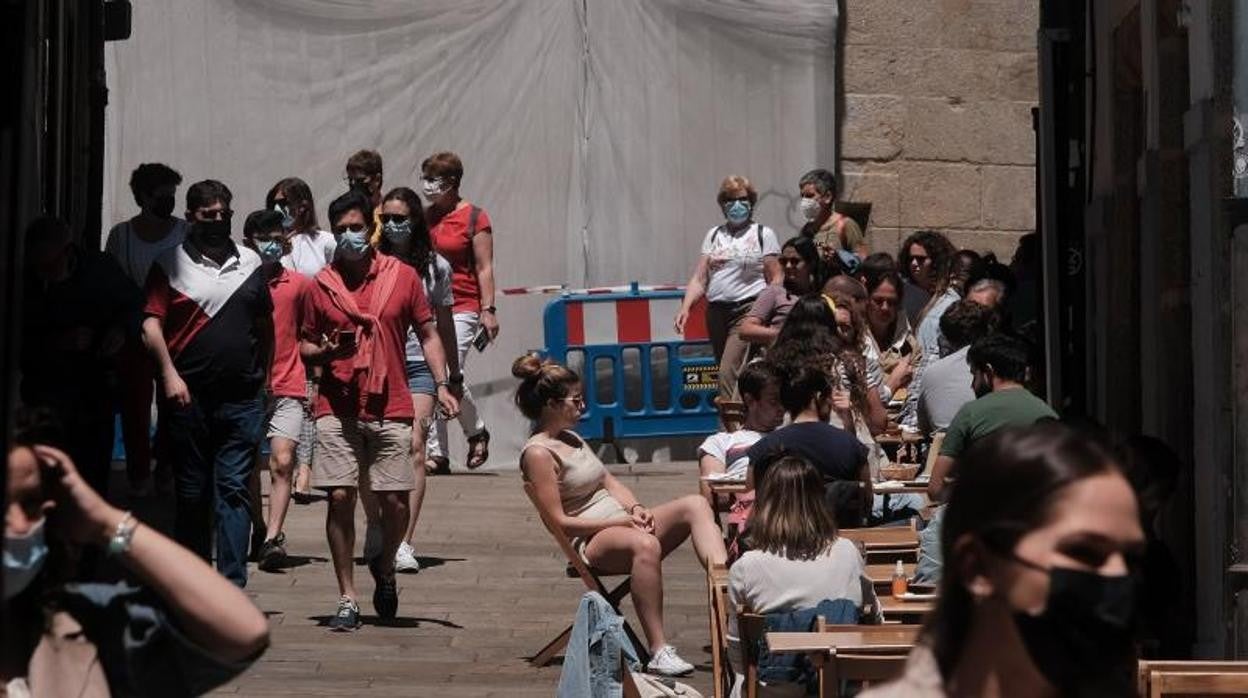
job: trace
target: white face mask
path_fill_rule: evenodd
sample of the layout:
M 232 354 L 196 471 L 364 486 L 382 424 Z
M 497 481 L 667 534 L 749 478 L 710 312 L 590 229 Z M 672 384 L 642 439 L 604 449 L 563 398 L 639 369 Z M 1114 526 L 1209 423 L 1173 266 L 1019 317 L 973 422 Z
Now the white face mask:
M 446 182 L 441 178 L 422 178 L 421 182 L 422 192 L 423 196 L 432 204 L 446 192 Z
M 822 208 L 817 198 L 813 197 L 803 197 L 800 201 L 800 209 L 803 216 L 807 221 L 812 221 L 816 220 Z
M 37 576 L 42 569 L 48 553 L 48 546 L 45 539 L 44 526 L 46 520 L 41 520 L 25 534 L 18 536 L 4 535 L 3 568 L 4 579 L 3 598 L 5 602 L 24 591 Z

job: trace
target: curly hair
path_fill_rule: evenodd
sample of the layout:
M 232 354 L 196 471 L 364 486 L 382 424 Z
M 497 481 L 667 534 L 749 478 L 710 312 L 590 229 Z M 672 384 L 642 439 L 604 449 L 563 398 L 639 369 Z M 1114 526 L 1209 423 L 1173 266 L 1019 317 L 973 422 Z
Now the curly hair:
M 921 230 L 912 234 L 902 243 L 898 256 L 898 265 L 901 272 L 913 282 L 917 281 L 910 277 L 911 247 L 917 244 L 927 252 L 931 265 L 931 273 L 935 281 L 932 293 L 933 298 L 939 297 L 948 288 L 953 268 L 954 257 L 957 251 L 947 237 L 937 231 Z

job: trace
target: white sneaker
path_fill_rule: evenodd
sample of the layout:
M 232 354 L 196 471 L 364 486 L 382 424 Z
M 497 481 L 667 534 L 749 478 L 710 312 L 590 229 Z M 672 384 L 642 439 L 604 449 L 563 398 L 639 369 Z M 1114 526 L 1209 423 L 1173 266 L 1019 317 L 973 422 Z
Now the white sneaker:
M 395 560 L 395 566 L 396 572 L 418 572 L 420 569 L 420 565 L 414 554 L 414 550 L 410 544 L 406 542 L 402 542 L 396 553 Z
M 382 545 L 382 530 L 379 524 L 371 524 L 367 524 L 365 536 L 362 556 L 365 562 L 370 562 L 380 556 Z
M 675 648 L 670 645 L 665 645 L 658 652 L 654 654 L 647 666 L 648 673 L 671 677 L 688 675 L 694 671 L 694 666 L 684 660 L 677 655 Z

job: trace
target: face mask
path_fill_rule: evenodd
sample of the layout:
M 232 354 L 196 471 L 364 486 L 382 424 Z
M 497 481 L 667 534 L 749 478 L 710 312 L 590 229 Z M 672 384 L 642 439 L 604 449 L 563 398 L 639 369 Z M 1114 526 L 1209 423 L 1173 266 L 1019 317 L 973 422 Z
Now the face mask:
M 422 193 L 425 198 L 432 204 L 445 193 L 446 189 L 444 180 L 440 178 L 423 178 L 421 181 Z
M 198 221 L 195 225 L 199 240 L 206 246 L 212 248 L 218 248 L 225 247 L 230 241 L 230 221 Z
M 173 195 L 162 195 L 154 198 L 151 204 L 150 211 L 153 215 L 163 219 L 167 219 L 171 217 L 175 207 L 175 200 Z
M 20 536 L 5 535 L 3 555 L 4 581 L 4 592 L 3 597 L 5 602 L 23 592 L 38 575 L 42 569 L 48 553 L 48 548 L 44 534 L 44 521 L 40 520 L 27 534 Z
M 1050 584 L 1045 610 L 1037 615 L 1015 611 L 1014 620 L 1027 652 L 1039 671 L 1064 695 L 1128 696 L 1133 694 L 1135 651 L 1133 632 L 1135 609 L 1135 579 L 1128 575 L 1108 577 L 1085 571 L 1056 567 L 1045 570 L 1029 562 L 1012 558 L 1027 566 L 1046 571 L 1049 576 Z
M 283 255 L 283 248 L 280 242 L 275 240 L 264 240 L 256 243 L 256 249 L 263 262 L 277 262 Z
M 403 221 L 401 222 L 388 222 L 383 225 L 383 233 L 387 239 L 393 243 L 400 244 L 404 243 L 411 237 L 411 226 L 410 221 Z
M 360 260 L 365 256 L 369 248 L 367 230 L 359 231 L 345 231 L 338 234 L 337 243 L 337 253 L 341 258 L 352 261 Z
M 728 204 L 724 210 L 727 219 L 730 223 L 738 225 L 747 221 L 750 215 L 750 204 L 744 201 L 736 200 Z
M 818 216 L 822 207 L 816 198 L 810 197 L 803 197 L 800 202 L 800 209 L 803 216 L 806 221 L 814 221 Z
M 282 215 L 282 227 L 286 230 L 292 229 L 294 225 L 294 217 L 291 215 L 289 207 L 284 207 L 279 204 L 274 204 L 274 211 L 275 211 Z

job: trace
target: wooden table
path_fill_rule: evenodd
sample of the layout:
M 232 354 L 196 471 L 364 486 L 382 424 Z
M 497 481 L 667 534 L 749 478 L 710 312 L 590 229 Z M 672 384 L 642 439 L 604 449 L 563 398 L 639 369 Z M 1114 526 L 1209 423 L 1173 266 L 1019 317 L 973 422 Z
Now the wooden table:
M 720 495 L 739 494 L 749 491 L 746 479 L 734 480 L 730 480 L 701 478 L 701 481 L 705 483 L 714 495 Z
M 937 601 L 907 601 L 898 599 L 890 595 L 881 595 L 879 598 L 881 609 L 886 619 L 892 620 L 919 619 L 926 617 L 934 611 Z
M 869 551 L 876 549 L 917 549 L 919 543 L 917 531 L 908 526 L 886 526 L 880 527 L 843 529 L 838 534 L 864 547 Z
M 875 436 L 873 440 L 882 445 L 889 445 L 912 444 L 924 442 L 925 438 L 921 433 L 900 431 L 902 432 L 884 433 Z
M 766 637 L 768 650 L 774 654 L 815 653 L 856 650 L 892 650 L 907 651 L 913 647 L 920 631 L 919 625 L 911 626 L 862 626 L 860 630 L 838 630 L 830 632 L 767 632 Z
M 873 483 L 872 493 L 886 496 L 892 494 L 921 494 L 926 495 L 928 491 L 928 483 L 919 481 L 902 481 L 901 486 L 893 486 L 881 487 L 882 483 Z
M 895 563 L 891 564 L 883 563 L 876 563 L 865 565 L 865 575 L 875 584 L 890 584 L 895 570 Z M 913 578 L 916 565 L 913 563 L 903 563 L 903 569 L 907 579 Z

